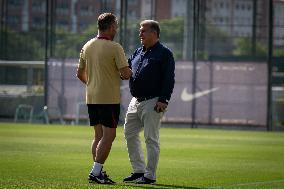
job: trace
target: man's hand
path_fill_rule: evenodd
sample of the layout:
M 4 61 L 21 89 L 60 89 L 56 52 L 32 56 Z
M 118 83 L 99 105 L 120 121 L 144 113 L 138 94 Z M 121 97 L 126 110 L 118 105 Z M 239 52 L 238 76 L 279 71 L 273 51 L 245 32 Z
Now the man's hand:
M 156 107 L 155 105 L 154 109 L 157 113 L 164 112 L 166 111 L 167 105 L 168 104 L 164 103 L 158 101 L 156 104 Z
M 128 67 L 124 67 L 119 70 L 120 74 L 120 78 L 123 80 L 127 80 L 131 77 L 132 73 L 132 70 Z

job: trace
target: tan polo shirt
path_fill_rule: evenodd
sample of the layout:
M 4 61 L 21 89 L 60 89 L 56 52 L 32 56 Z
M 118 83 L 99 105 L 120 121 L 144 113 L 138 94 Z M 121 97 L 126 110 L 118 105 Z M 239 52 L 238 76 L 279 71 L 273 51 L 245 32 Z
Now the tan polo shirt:
M 120 78 L 119 69 L 128 66 L 127 60 L 123 49 L 120 44 L 109 40 L 101 39 L 94 38 L 87 42 L 83 47 L 80 54 L 79 64 L 79 68 L 83 69 L 87 72 L 86 95 L 86 104 L 116 104 L 120 103 Z

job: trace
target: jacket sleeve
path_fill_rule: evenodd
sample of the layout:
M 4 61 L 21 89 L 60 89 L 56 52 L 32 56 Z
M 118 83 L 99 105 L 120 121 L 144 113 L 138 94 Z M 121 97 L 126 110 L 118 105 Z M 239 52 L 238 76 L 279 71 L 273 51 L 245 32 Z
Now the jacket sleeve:
M 174 58 L 172 52 L 168 49 L 166 49 L 164 53 L 165 54 L 163 59 L 162 66 L 162 83 L 161 94 L 158 101 L 165 103 L 168 103 L 171 97 L 172 92 L 173 92 L 175 81 L 175 63 Z

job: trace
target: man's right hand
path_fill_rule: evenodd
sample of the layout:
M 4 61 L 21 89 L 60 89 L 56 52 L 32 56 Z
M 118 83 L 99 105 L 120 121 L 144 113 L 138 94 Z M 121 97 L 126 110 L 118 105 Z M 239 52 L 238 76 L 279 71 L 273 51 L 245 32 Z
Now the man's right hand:
M 124 67 L 119 70 L 120 74 L 120 78 L 123 80 L 127 80 L 131 77 L 132 73 L 132 70 L 128 67 Z

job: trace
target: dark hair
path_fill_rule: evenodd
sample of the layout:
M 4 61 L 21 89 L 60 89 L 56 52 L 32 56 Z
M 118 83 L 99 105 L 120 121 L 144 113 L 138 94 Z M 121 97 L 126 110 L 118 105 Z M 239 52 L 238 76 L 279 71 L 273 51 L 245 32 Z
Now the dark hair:
M 111 13 L 104 13 L 100 15 L 99 16 L 97 22 L 97 26 L 100 31 L 104 31 L 108 29 L 113 23 L 117 23 L 117 19 L 115 15 Z
M 153 20 L 145 20 L 141 22 L 140 21 L 140 26 L 149 25 L 151 30 L 157 33 L 157 37 L 159 38 L 160 34 L 160 30 L 159 23 L 157 21 Z

